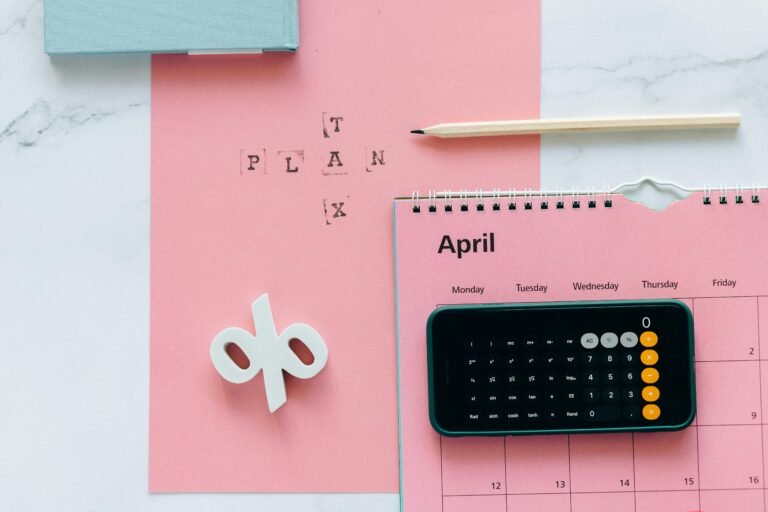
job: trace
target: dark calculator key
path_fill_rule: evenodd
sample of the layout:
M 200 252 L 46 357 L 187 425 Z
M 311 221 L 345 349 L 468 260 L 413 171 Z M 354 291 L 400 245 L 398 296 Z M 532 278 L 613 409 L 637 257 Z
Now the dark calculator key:
M 633 351 L 623 351 L 620 356 L 621 363 L 625 365 L 636 365 L 639 360 L 639 356 L 637 352 Z
M 497 411 L 490 411 L 486 413 L 485 419 L 490 423 L 498 423 L 501 419 L 501 414 Z
M 496 406 L 500 404 L 502 400 L 502 399 L 501 395 L 494 392 L 493 392 L 486 395 L 486 401 L 489 406 Z
M 480 365 L 480 360 L 477 356 L 472 356 L 465 359 L 465 367 L 470 370 L 477 369 Z
M 556 355 L 552 354 L 547 354 L 541 358 L 541 365 L 545 368 L 554 368 L 558 366 L 558 360 Z
M 577 392 L 575 391 L 566 391 L 563 395 L 565 401 L 571 403 L 577 402 L 579 401 L 579 397 Z
M 519 366 L 520 362 L 520 356 L 514 355 L 509 355 L 504 357 L 504 363 L 506 367 L 511 368 L 516 368 Z
M 542 383 L 547 386 L 559 384 L 558 374 L 554 372 L 547 372 L 542 375 Z
M 531 390 L 526 393 L 524 393 L 525 397 L 527 403 L 534 403 L 538 402 L 541 396 L 541 393 L 537 390 Z
M 565 371 L 562 376 L 563 377 L 562 382 L 566 385 L 570 386 L 574 386 L 579 383 L 579 379 L 577 373 L 572 371 Z
M 508 339 L 504 341 L 504 345 L 507 350 L 509 350 L 513 351 L 519 349 L 521 345 L 520 341 L 516 339 Z
M 566 338 L 563 343 L 563 348 L 567 350 L 571 349 L 575 349 L 578 348 L 579 344 L 578 340 L 575 338 Z
M 468 422 L 472 424 L 476 424 L 480 422 L 480 412 L 471 410 L 467 412 L 466 418 Z
M 602 398 L 604 402 L 611 403 L 618 402 L 620 398 L 620 393 L 619 388 L 615 387 L 608 387 L 603 389 L 602 394 Z
M 613 366 L 617 364 L 618 358 L 618 354 L 614 351 L 606 351 L 601 354 L 601 363 L 606 366 Z
M 482 400 L 482 395 L 478 393 L 471 393 L 466 396 L 466 401 L 469 407 L 474 410 L 481 404 Z
M 545 338 L 543 342 L 543 348 L 552 350 L 556 347 L 556 343 L 555 339 L 551 338 Z
M 581 362 L 583 366 L 588 367 L 594 367 L 598 365 L 600 356 L 599 354 L 593 351 L 589 351 L 591 352 L 586 352 L 581 355 Z
M 615 385 L 619 383 L 619 376 L 620 372 L 616 369 L 610 369 L 602 372 L 601 378 L 603 385 Z
M 631 387 L 627 387 L 622 390 L 622 399 L 626 402 L 635 402 L 639 400 L 640 394 L 639 388 Z
M 623 415 L 624 419 L 629 420 L 636 420 L 640 418 L 641 408 L 637 405 L 628 405 L 623 408 Z
M 596 403 L 600 401 L 600 390 L 597 388 L 586 388 L 583 393 L 582 397 L 584 402 L 589 403 Z
M 500 378 L 498 374 L 492 373 L 494 374 L 486 374 L 485 379 L 485 384 L 489 386 L 490 387 L 494 387 L 498 386 L 501 382 L 500 383 Z
M 626 369 L 621 372 L 621 379 L 622 383 L 627 384 L 635 384 L 639 383 L 639 371 L 636 369 Z
M 525 418 L 529 420 L 536 419 L 540 419 L 542 418 L 542 414 L 540 409 L 529 409 L 525 411 Z
M 563 420 L 578 421 L 583 419 L 584 415 L 582 411 L 576 408 L 566 407 L 563 411 Z
M 498 348 L 499 344 L 497 341 L 493 340 L 486 340 L 485 343 L 485 349 L 490 351 L 494 351 Z
M 536 373 L 527 373 L 523 375 L 523 384 L 529 386 L 538 386 L 540 383 L 540 376 Z
M 589 370 L 582 373 L 582 382 L 586 385 L 595 385 L 599 383 L 600 377 L 598 371 L 593 370 Z
M 537 355 L 533 353 L 526 353 L 525 355 L 524 353 L 522 360 L 524 365 L 528 367 L 536 367 L 538 364 L 539 359 Z
M 468 388 L 474 388 L 480 385 L 481 383 L 481 378 L 476 374 L 470 374 L 466 376 L 466 383 Z
M 490 356 L 485 359 L 487 368 L 495 368 L 499 366 L 500 362 L 500 358 L 496 356 Z
M 509 392 L 504 395 L 505 401 L 508 404 L 517 404 L 521 402 L 522 400 L 523 395 L 522 393 L 514 392 Z
M 506 419 L 511 421 L 514 422 L 518 422 L 522 419 L 522 415 L 519 409 L 511 409 L 506 411 L 505 415 Z
M 551 390 L 546 390 L 543 394 L 543 398 L 545 402 L 555 403 L 560 401 L 560 393 L 559 391 Z
M 597 405 L 595 406 L 590 406 L 584 409 L 584 413 L 586 418 L 591 421 L 601 422 L 604 421 L 614 421 L 620 418 L 621 414 L 621 407 L 614 405 Z
M 562 356 L 561 362 L 562 360 L 562 366 L 566 368 L 573 368 L 577 366 L 579 359 L 575 353 L 567 353 Z
M 479 343 L 478 341 L 473 339 L 470 339 L 465 341 L 465 349 L 469 352 L 474 352 L 478 351 L 479 347 Z
M 539 344 L 538 340 L 531 338 L 526 338 L 523 344 L 524 348 L 529 349 L 536 349 L 539 345 Z
M 516 373 L 509 373 L 505 375 L 504 380 L 505 378 L 505 383 L 508 387 L 513 386 L 517 386 L 521 384 L 522 383 L 520 375 Z
M 561 417 L 561 410 L 556 408 L 547 408 L 543 410 L 543 416 L 545 420 L 559 420 Z

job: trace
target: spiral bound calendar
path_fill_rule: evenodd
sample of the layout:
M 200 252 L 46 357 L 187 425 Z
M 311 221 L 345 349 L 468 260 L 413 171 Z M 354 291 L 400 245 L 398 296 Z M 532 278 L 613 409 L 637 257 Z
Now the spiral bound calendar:
M 617 192 L 556 192 L 426 193 L 394 201 L 395 219 L 402 511 L 411 512 L 511 512 L 535 510 L 558 512 L 636 511 L 641 512 L 726 511 L 766 511 L 766 451 L 768 440 L 768 227 L 768 193 L 759 187 L 688 190 L 662 210 L 654 210 Z M 694 317 L 697 416 L 691 426 L 676 432 L 497 437 L 441 437 L 429 426 L 425 322 L 438 305 L 492 303 L 673 298 L 686 302 Z

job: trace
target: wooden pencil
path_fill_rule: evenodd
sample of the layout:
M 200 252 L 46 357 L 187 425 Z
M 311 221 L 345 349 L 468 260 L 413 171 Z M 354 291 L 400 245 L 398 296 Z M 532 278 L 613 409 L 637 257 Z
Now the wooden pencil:
M 706 129 L 738 128 L 740 122 L 740 114 L 705 114 L 701 115 L 666 116 L 656 117 L 619 117 L 597 118 L 553 119 L 447 123 L 438 124 L 422 129 L 412 130 L 411 133 L 428 135 L 443 138 L 516 135 L 561 133 L 596 132 Z

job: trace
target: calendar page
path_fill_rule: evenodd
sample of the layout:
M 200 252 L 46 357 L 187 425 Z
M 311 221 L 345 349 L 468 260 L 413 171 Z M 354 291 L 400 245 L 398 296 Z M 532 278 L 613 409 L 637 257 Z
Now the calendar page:
M 395 207 L 402 510 L 409 512 L 511 512 L 515 511 L 585 512 L 618 511 L 657 512 L 712 511 L 766 511 L 765 478 L 768 405 L 768 208 L 760 198 L 734 192 L 710 197 L 698 192 L 658 212 L 622 197 L 561 197 L 562 205 L 540 197 L 424 201 L 396 200 Z M 428 411 L 426 324 L 429 314 L 440 305 L 490 303 L 639 299 L 676 298 L 688 304 L 694 319 L 697 415 L 691 426 L 675 432 L 474 437 L 442 437 L 431 428 Z

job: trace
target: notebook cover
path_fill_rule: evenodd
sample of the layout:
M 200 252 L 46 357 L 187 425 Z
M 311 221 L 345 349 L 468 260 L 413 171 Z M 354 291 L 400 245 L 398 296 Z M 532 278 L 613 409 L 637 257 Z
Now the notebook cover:
M 295 51 L 298 47 L 298 0 L 225 0 L 214 2 L 201 0 L 45 0 L 45 46 L 47 54 L 149 52 L 156 53 L 181 53 L 189 51 Z

